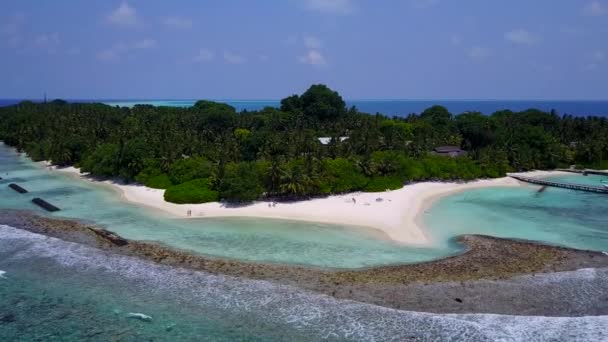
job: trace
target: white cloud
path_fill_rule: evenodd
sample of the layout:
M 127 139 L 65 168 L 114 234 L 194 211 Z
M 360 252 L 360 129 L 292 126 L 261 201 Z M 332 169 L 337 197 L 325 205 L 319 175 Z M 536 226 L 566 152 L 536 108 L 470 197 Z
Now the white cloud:
M 18 34 L 20 32 L 22 28 L 25 23 L 25 15 L 21 13 L 17 13 L 10 16 L 10 17 L 2 27 L 1 32 L 8 35 Z
M 504 38 L 508 41 L 515 44 L 522 44 L 531 45 L 536 43 L 539 39 L 539 37 L 526 30 L 522 29 L 516 29 L 505 33 Z
M 69 55 L 75 56 L 76 55 L 80 55 L 81 51 L 81 49 L 77 47 L 73 47 L 69 49 L 65 52 Z
M 470 48 L 467 52 L 468 56 L 474 59 L 479 60 L 484 60 L 490 56 L 491 55 L 491 51 L 487 48 L 478 46 L 477 46 Z
M 215 53 L 213 51 L 206 49 L 201 49 L 197 52 L 199 53 L 194 57 L 193 61 L 198 63 L 202 63 L 209 62 L 213 61 L 215 57 Z
M 439 3 L 439 0 L 411 0 L 411 4 L 416 8 L 421 8 L 419 9 L 431 7 Z
M 157 47 L 157 45 L 158 45 L 156 41 L 152 39 L 144 39 L 144 40 L 134 43 L 133 46 L 134 49 L 148 49 Z
M 304 44 L 305 47 L 309 49 L 317 49 L 321 48 L 322 44 L 321 40 L 316 37 L 312 36 L 304 36 L 303 40 Z
M 356 8 L 353 0 L 303 0 L 303 4 L 305 8 L 309 10 L 327 14 L 349 14 L 354 12 Z
M 43 48 L 56 45 L 59 44 L 60 41 L 58 33 L 54 33 L 50 34 L 42 34 L 36 37 L 34 41 L 35 45 Z
M 97 58 L 102 61 L 107 62 L 116 62 L 120 60 L 123 55 L 135 50 L 142 50 L 151 49 L 157 47 L 158 45 L 156 41 L 150 38 L 128 44 L 124 43 L 118 43 L 107 49 L 101 51 L 97 53 Z
M 457 34 L 454 34 L 450 37 L 450 41 L 452 45 L 460 45 L 463 41 L 463 37 L 461 35 Z
M 585 65 L 583 65 L 583 70 L 588 71 L 593 71 L 599 68 L 604 66 L 607 59 L 607 58 L 606 54 L 602 51 L 597 51 L 588 55 L 587 61 Z
M 162 20 L 162 23 L 167 27 L 173 29 L 191 29 L 193 25 L 193 21 L 189 18 L 182 17 L 176 16 L 170 16 L 172 17 L 167 17 Z
M 297 43 L 298 39 L 299 38 L 295 35 L 290 35 L 285 39 L 284 44 L 287 45 L 295 45 Z
M 606 55 L 605 53 L 600 51 L 597 51 L 592 54 L 592 59 L 597 62 L 602 62 L 606 59 Z
M 108 49 L 101 51 L 97 53 L 97 59 L 104 62 L 116 62 L 120 60 L 120 50 L 113 47 Z
M 6 36 L 8 44 L 12 47 L 16 47 L 23 41 L 22 36 L 22 29 L 25 24 L 26 19 L 24 14 L 20 13 L 17 13 L 10 16 L 4 25 L 0 26 L 0 33 Z
M 327 64 L 327 62 L 325 58 L 321 52 L 313 49 L 314 50 L 308 50 L 306 54 L 302 56 L 301 55 L 298 59 L 301 63 L 316 66 L 322 66 Z
M 59 33 L 54 33 L 50 34 L 42 34 L 34 38 L 34 47 L 45 50 L 49 53 L 54 54 L 57 50 L 58 45 L 59 46 L 60 42 Z
M 233 53 L 234 52 L 225 51 L 223 54 L 224 61 L 231 64 L 241 64 L 246 62 L 246 60 L 243 56 Z
M 123 2 L 120 6 L 111 13 L 107 18 L 108 22 L 117 26 L 134 26 L 139 23 L 139 19 L 135 8 L 129 6 L 127 2 Z
M 583 70 L 588 71 L 593 71 L 599 68 L 599 64 L 595 63 L 588 63 L 583 66 Z
M 566 35 L 572 36 L 576 36 L 581 35 L 586 33 L 586 30 L 582 28 L 578 27 L 575 27 L 567 26 L 560 29 L 560 32 Z
M 13 35 L 8 38 L 8 44 L 12 47 L 17 47 L 21 42 L 22 41 L 21 36 L 17 35 Z
M 605 5 L 601 2 L 597 0 L 593 0 L 586 4 L 583 8 L 583 13 L 587 15 L 594 16 L 600 16 L 605 14 L 608 13 L 608 10 Z

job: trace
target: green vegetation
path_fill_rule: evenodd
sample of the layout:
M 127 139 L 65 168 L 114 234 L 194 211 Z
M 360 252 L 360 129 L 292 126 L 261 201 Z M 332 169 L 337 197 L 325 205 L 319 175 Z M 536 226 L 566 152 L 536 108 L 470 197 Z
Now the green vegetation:
M 218 201 L 219 197 L 218 192 L 213 190 L 209 189 L 208 179 L 197 179 L 195 180 L 189 181 L 182 184 L 169 187 L 164 194 L 164 199 L 169 202 L 181 204 L 192 203 L 205 203 Z
M 380 114 L 370 115 L 348 107 L 338 93 L 323 85 L 314 85 L 303 94 L 290 96 L 282 100 L 280 108 L 238 112 L 229 105 L 200 100 L 190 108 L 157 107 L 146 105 L 124 108 L 95 104 L 68 103 L 58 100 L 41 105 L 26 101 L 14 106 L 0 108 L 0 140 L 25 152 L 35 160 L 49 160 L 60 166 L 76 165 L 96 176 L 121 178 L 166 190 L 166 200 L 178 203 L 196 203 L 219 200 L 245 202 L 261 198 L 298 198 L 356 191 L 381 191 L 398 188 L 408 182 L 428 180 L 467 180 L 485 177 L 502 177 L 506 172 L 563 167 L 573 164 L 608 168 L 608 122 L 607 118 L 562 116 L 533 109 L 521 112 L 501 111 L 486 116 L 474 111 L 455 115 L 442 106 L 432 106 L 418 115 L 390 118 Z M 468 155 L 453 158 L 431 154 L 433 148 L 446 145 L 462 147 Z M 321 144 L 319 137 L 331 138 L 328 144 Z

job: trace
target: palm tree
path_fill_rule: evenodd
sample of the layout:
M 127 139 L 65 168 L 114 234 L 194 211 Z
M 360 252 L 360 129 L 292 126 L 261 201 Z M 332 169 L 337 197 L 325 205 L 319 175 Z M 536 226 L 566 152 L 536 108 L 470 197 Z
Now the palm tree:
M 290 194 L 296 195 L 301 193 L 304 191 L 304 187 L 302 183 L 298 174 L 292 169 L 290 168 L 286 170 L 283 170 L 283 174 L 281 175 L 281 179 L 280 190 L 285 193 Z
M 281 183 L 280 188 L 281 192 L 292 195 L 303 195 L 312 183 L 311 178 L 303 173 L 299 167 L 290 167 L 283 171 L 281 178 Z

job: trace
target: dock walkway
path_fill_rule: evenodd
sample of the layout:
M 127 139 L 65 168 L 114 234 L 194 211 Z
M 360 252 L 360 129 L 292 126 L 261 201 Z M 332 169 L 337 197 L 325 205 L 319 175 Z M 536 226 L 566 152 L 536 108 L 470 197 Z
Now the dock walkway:
M 583 184 L 577 184 L 553 181 L 536 178 L 510 174 L 509 176 L 520 181 L 539 185 L 555 187 L 582 191 L 591 192 L 597 193 L 608 194 L 608 188 L 600 186 L 587 185 Z
M 576 173 L 585 175 L 589 174 L 596 175 L 608 176 L 608 172 L 606 171 L 595 170 L 589 169 L 557 169 L 556 171 L 568 172 L 572 173 Z

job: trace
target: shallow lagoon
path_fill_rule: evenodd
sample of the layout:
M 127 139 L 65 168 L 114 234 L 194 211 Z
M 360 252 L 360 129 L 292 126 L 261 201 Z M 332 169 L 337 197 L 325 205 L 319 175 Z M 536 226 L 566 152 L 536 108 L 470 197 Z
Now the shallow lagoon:
M 87 220 L 106 227 L 127 238 L 160 242 L 170 246 L 208 255 L 254 261 L 299 264 L 324 267 L 351 268 L 431 260 L 446 255 L 443 248 L 424 248 L 406 247 L 389 241 L 376 231 L 362 228 L 344 227 L 336 225 L 278 220 L 243 218 L 201 219 L 179 219 L 170 217 L 160 212 L 125 202 L 120 197 L 119 193 L 105 185 L 95 184 L 78 180 L 71 176 L 48 170 L 5 147 L 0 146 L 0 176 L 6 179 L 0 181 L 0 208 L 32 210 L 43 215 Z M 33 197 L 40 197 L 62 208 L 60 212 L 48 214 L 30 202 Z M 17 182 L 31 192 L 23 195 L 18 194 L 6 186 L 11 182 Z M 450 253 L 457 253 L 460 247 L 456 246 Z
M 189 220 L 172 218 L 160 212 L 124 202 L 116 191 L 106 186 L 80 181 L 71 176 L 50 171 L 1 144 L 0 147 L 0 193 L 0 208 L 32 210 L 40 214 L 86 220 L 106 227 L 129 239 L 148 240 L 206 255 L 263 262 L 273 262 L 337 268 L 354 268 L 434 260 L 462 252 L 464 247 L 454 242 L 455 237 L 465 234 L 482 234 L 539 241 L 547 243 L 594 250 L 608 250 L 608 199 L 605 195 L 550 188 L 541 193 L 537 192 L 538 187 L 496 188 L 472 190 L 443 198 L 433 205 L 422 217 L 436 243 L 433 247 L 422 248 L 396 244 L 367 229 L 316 223 L 245 218 L 239 219 L 205 219 Z M 64 209 L 58 213 L 47 214 L 30 202 L 33 197 L 41 197 Z M 6 187 L 9 182 L 17 182 L 31 192 L 23 196 Z M 594 176 L 586 177 L 572 174 L 567 181 L 594 181 Z
M 446 197 L 437 202 L 424 215 L 424 221 L 435 239 L 445 246 L 449 245 L 448 240 L 453 237 L 464 234 L 481 234 L 499 237 L 533 240 L 549 244 L 601 251 L 608 251 L 608 195 L 548 187 L 541 193 L 538 186 L 527 186 L 525 187 L 489 188 L 472 190 Z M 575 183 L 599 184 L 601 177 L 597 176 L 584 177 L 579 175 L 550 177 L 554 180 Z

